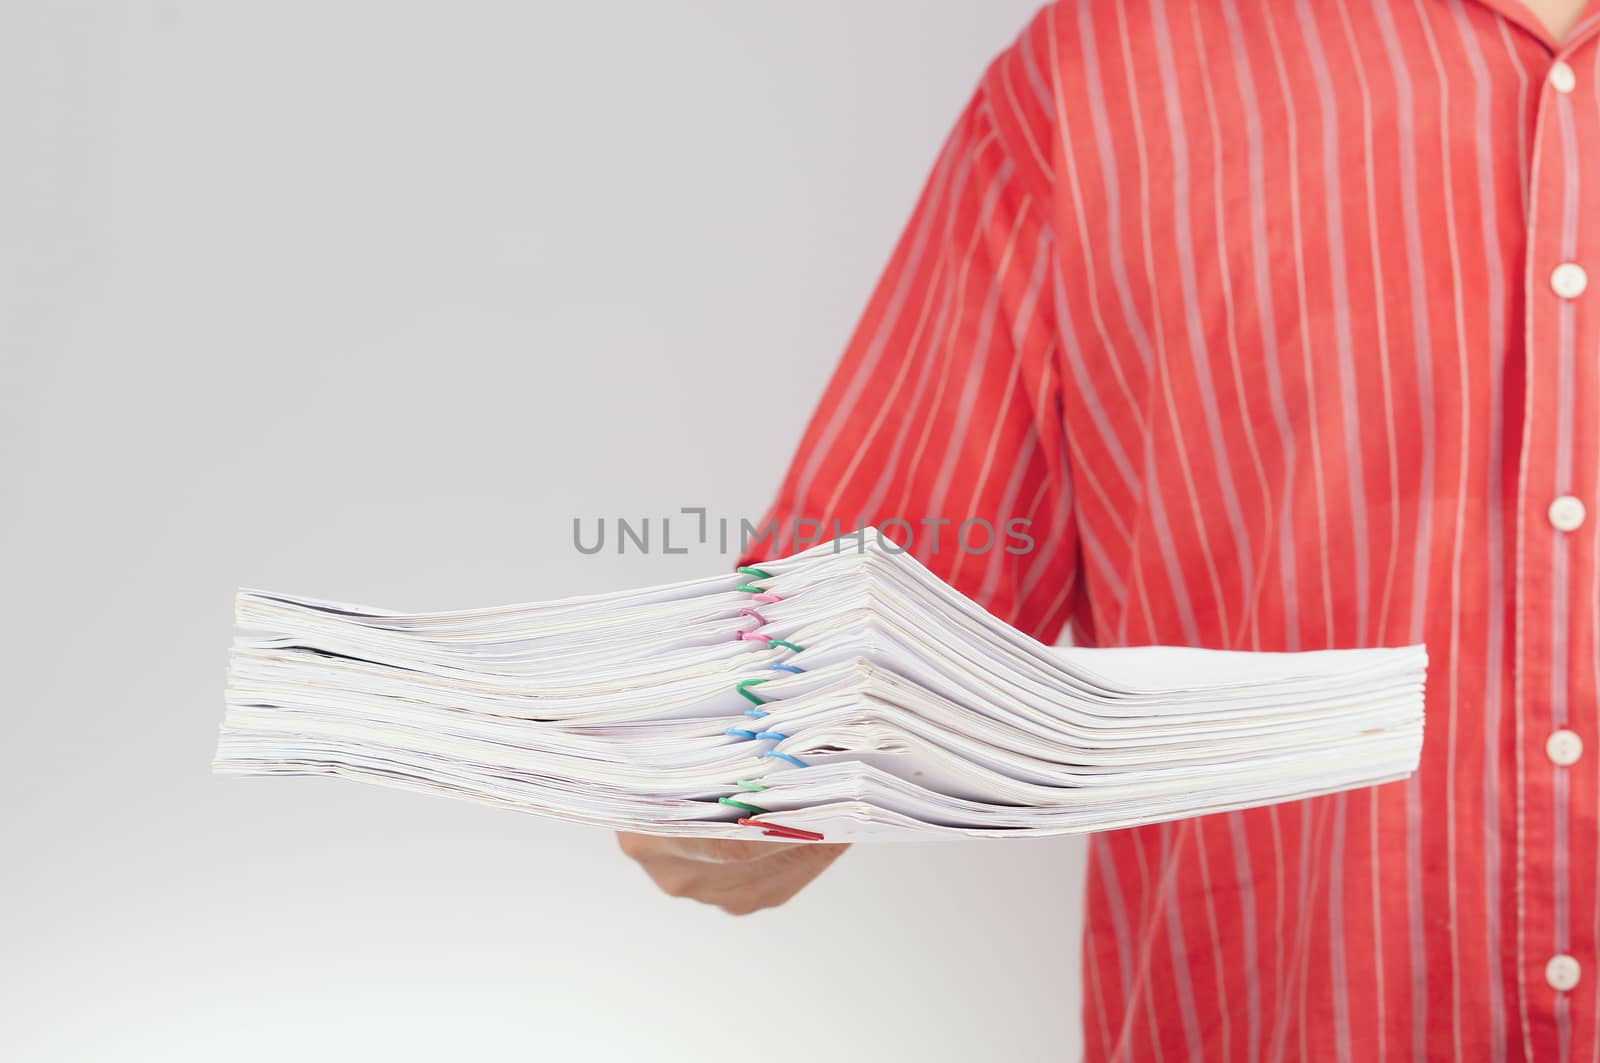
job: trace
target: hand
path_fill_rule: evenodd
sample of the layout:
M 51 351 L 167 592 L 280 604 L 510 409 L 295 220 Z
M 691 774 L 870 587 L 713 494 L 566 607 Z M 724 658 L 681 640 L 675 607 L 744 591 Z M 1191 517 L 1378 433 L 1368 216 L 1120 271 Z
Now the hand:
M 639 863 L 662 891 L 673 897 L 685 897 L 716 906 L 733 915 L 743 915 L 782 904 L 808 884 L 850 846 L 846 844 L 760 842 L 723 839 L 662 837 L 618 832 L 618 841 L 624 853 Z

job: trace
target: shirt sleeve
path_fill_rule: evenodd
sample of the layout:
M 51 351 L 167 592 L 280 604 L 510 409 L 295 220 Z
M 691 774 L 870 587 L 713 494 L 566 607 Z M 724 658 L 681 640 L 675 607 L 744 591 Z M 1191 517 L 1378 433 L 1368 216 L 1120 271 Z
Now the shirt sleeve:
M 1079 564 L 1056 363 L 1056 332 L 1051 307 L 1055 265 L 1049 226 L 1049 99 L 1025 35 L 992 64 L 950 134 L 871 299 L 812 417 L 777 495 L 741 563 L 750 563 L 876 525 L 941 577 L 1006 621 L 1044 640 L 1053 640 L 1073 611 Z

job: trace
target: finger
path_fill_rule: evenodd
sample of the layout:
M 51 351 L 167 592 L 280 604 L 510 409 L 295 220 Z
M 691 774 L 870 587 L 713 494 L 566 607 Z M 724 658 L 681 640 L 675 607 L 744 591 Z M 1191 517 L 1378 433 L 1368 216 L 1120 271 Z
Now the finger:
M 813 846 L 811 852 L 790 854 L 796 859 L 765 861 L 749 866 L 748 872 L 728 867 L 733 877 L 704 884 L 696 899 L 716 906 L 733 915 L 743 915 L 784 904 L 808 885 L 837 858 L 846 846 L 830 846 L 827 851 L 817 851 Z
M 745 864 L 770 860 L 792 851 L 812 848 L 812 843 L 769 842 L 765 841 L 717 838 L 672 838 L 662 851 L 678 859 L 713 864 Z
M 815 878 L 846 849 L 847 845 L 799 845 L 783 847 L 783 851 L 770 858 L 719 863 L 679 858 L 667 851 L 636 859 L 657 887 L 670 896 L 684 898 L 719 907 L 731 914 L 740 915 L 784 903 Z M 664 842 L 672 839 L 649 838 L 649 842 Z

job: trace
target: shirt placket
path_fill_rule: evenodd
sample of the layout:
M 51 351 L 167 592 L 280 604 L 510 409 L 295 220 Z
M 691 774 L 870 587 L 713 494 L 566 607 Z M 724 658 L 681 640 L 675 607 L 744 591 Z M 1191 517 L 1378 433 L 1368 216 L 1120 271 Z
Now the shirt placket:
M 1594 20 L 1589 20 L 1552 59 L 1540 87 L 1529 185 L 1525 288 L 1525 407 L 1518 494 L 1516 749 L 1517 811 L 1517 974 L 1525 1053 L 1532 1059 L 1567 1059 L 1575 1020 L 1593 1032 L 1593 997 L 1600 975 L 1593 930 L 1593 868 L 1573 866 L 1572 853 L 1589 851 L 1595 828 L 1593 764 L 1600 741 L 1595 729 L 1596 670 L 1594 632 L 1595 520 L 1600 508 L 1595 458 L 1600 289 L 1600 105 Z

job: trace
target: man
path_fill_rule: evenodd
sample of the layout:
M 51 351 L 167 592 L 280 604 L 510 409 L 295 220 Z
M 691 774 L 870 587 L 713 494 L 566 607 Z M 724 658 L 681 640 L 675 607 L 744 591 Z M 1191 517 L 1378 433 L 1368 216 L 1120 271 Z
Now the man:
M 1089 1058 L 1566 1060 L 1600 1055 L 1600 897 L 1593 874 L 1600 843 L 1600 534 L 1600 287 L 1589 280 L 1600 267 L 1600 16 L 1572 0 L 1205 0 L 1111 3 L 1080 0 L 1046 8 L 989 70 L 956 128 L 800 449 L 772 512 L 784 521 L 932 516 L 1031 519 L 1035 553 L 988 559 L 913 548 L 939 573 L 1005 619 L 1048 642 L 1066 626 L 1084 644 L 1178 643 L 1264 651 L 1426 642 L 1431 659 L 1423 768 L 1414 780 L 1342 795 L 1095 836 L 1089 855 L 1084 1021 Z M 837 848 L 630 838 L 623 845 L 668 890 L 743 912 L 784 901 L 838 856 Z

